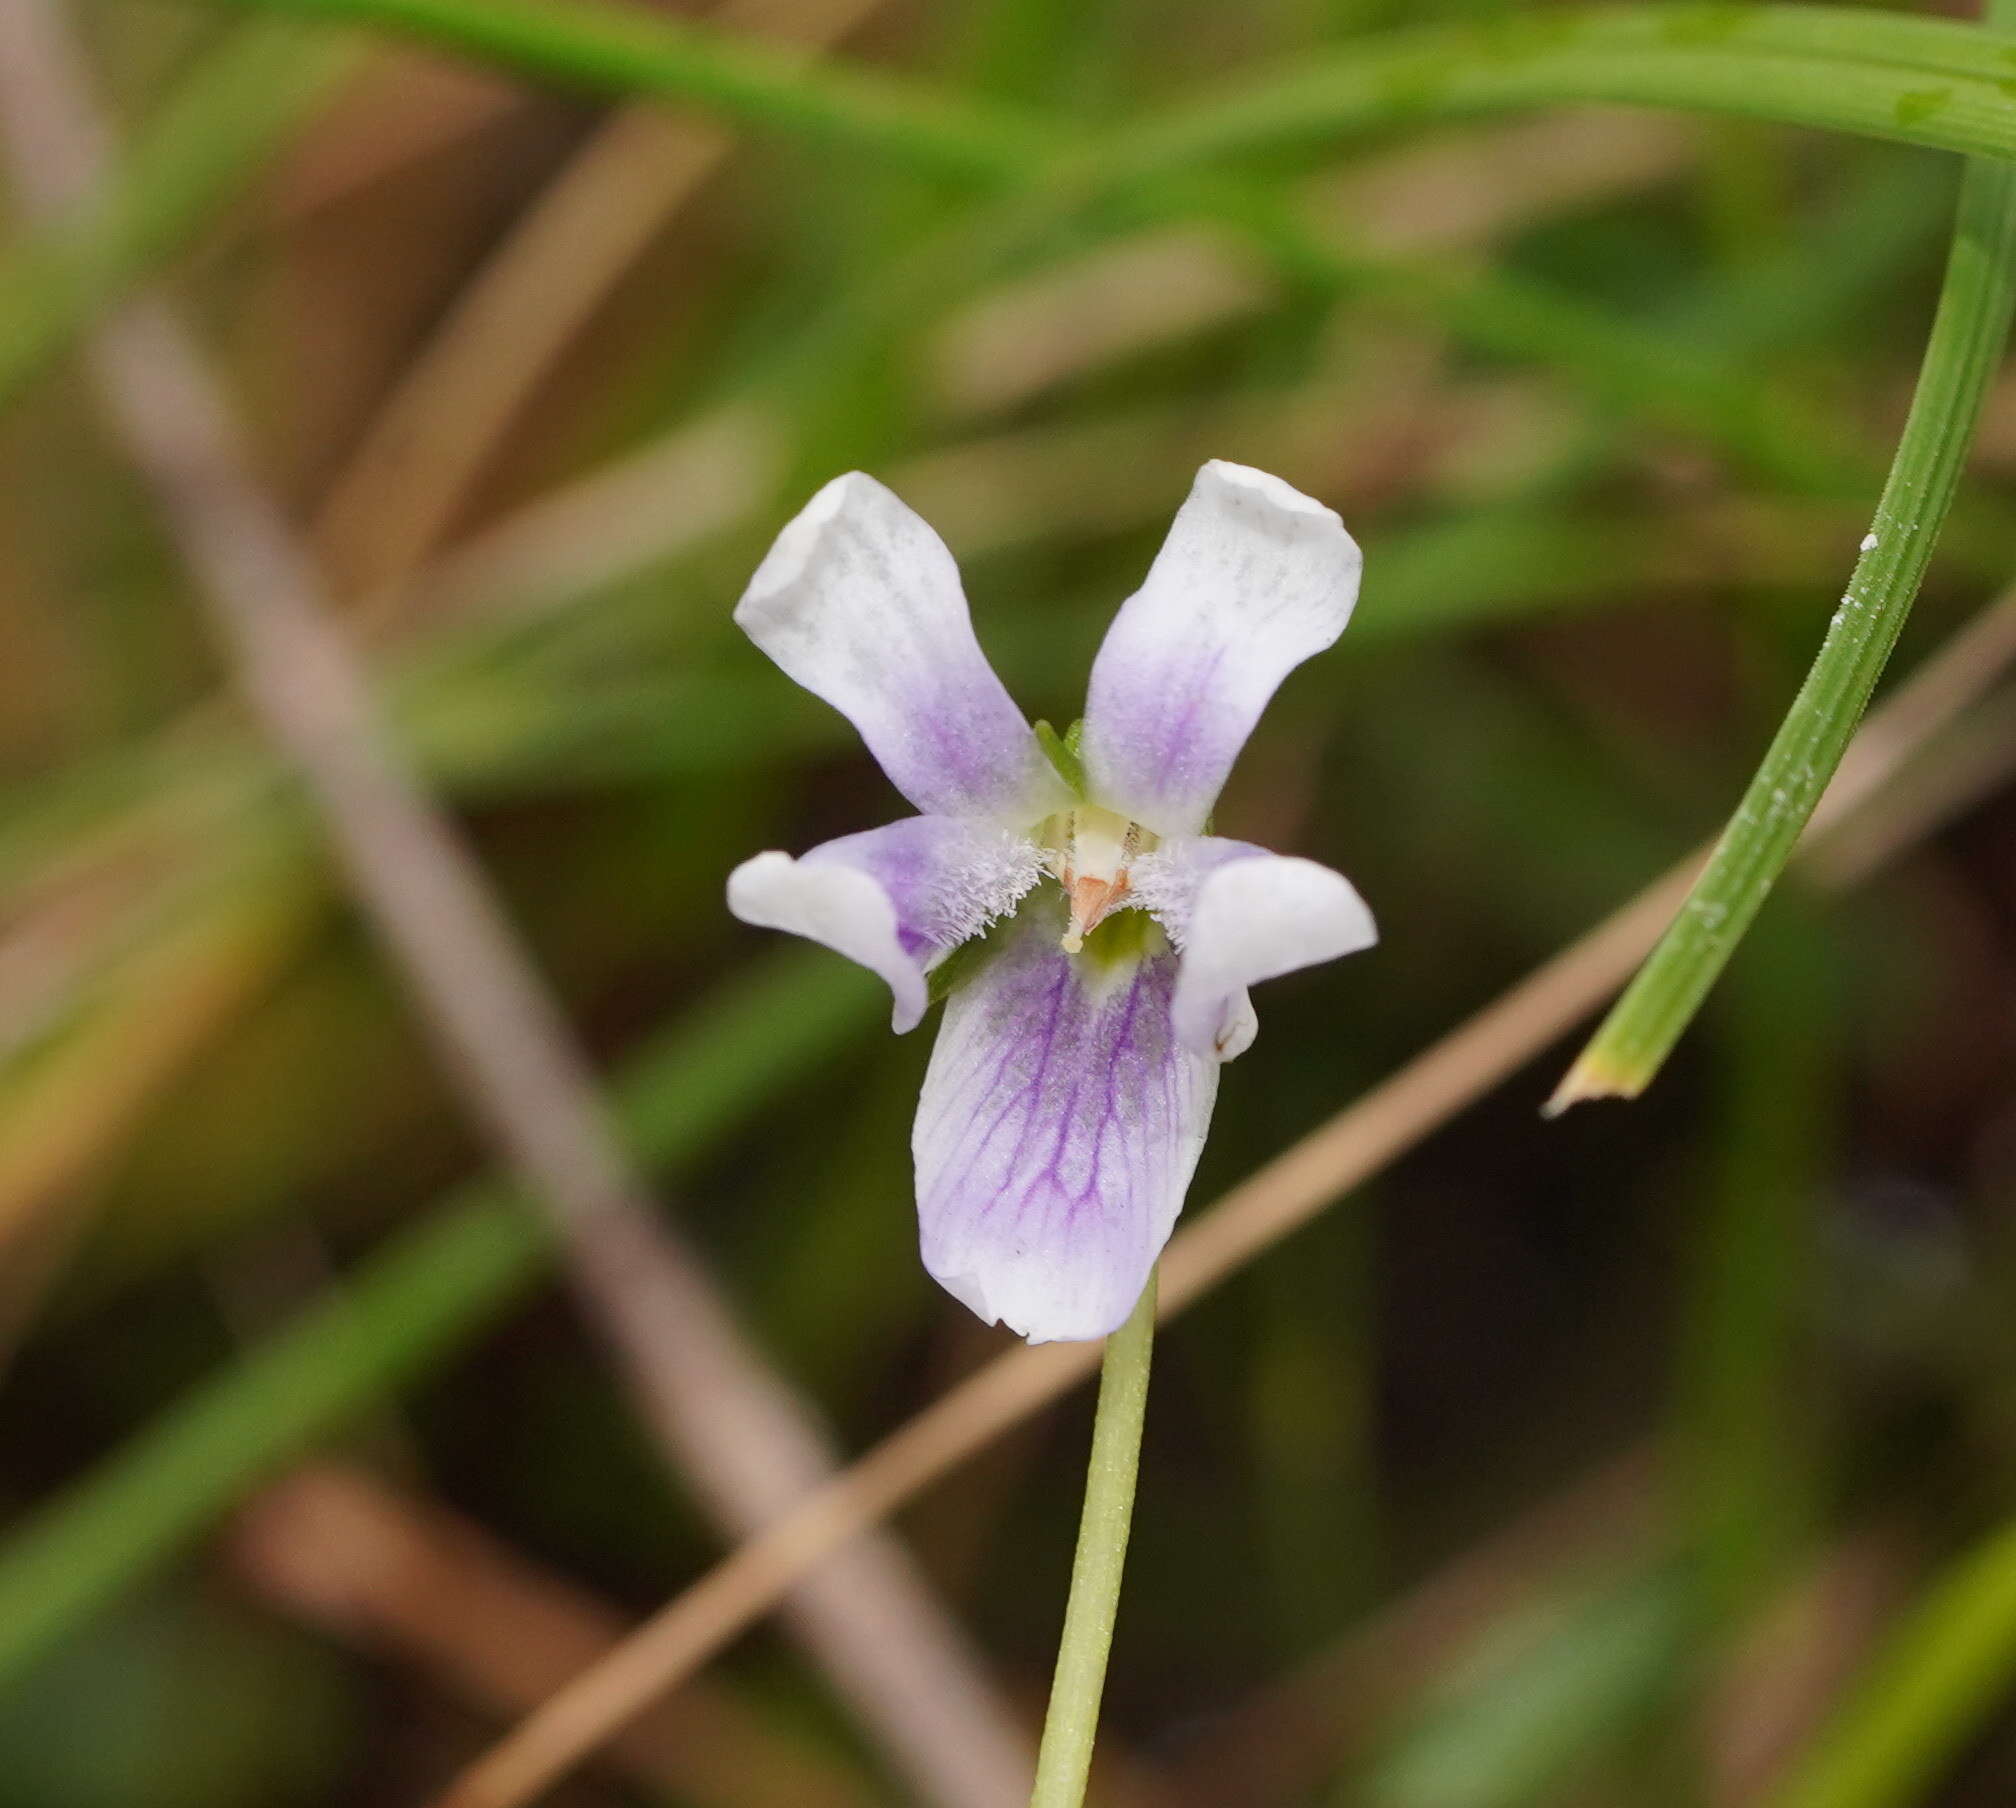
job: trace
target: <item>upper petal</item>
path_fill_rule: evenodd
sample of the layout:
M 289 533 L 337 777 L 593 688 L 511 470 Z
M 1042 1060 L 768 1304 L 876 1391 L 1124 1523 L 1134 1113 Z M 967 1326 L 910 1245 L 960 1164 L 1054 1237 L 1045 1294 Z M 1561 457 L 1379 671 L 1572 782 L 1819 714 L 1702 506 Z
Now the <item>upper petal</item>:
M 736 867 L 728 882 L 728 906 L 738 918 L 758 926 L 781 929 L 821 942 L 875 972 L 889 984 L 894 998 L 892 1026 L 900 1034 L 916 1026 L 928 1004 L 927 971 L 937 958 L 1013 908 L 1042 871 L 1034 845 L 1003 831 L 946 817 L 920 816 L 827 842 L 795 860 L 781 852 L 764 852 Z
M 1258 470 L 1214 460 L 1203 467 L 1143 585 L 1120 609 L 1093 668 L 1081 746 L 1090 797 L 1166 836 L 1201 831 L 1234 760 L 1275 690 L 1289 671 L 1339 637 L 1356 602 L 1361 562 L 1359 549 L 1333 511 Z
M 1068 802 L 1068 795 L 977 643 L 954 559 L 935 532 L 886 487 L 858 471 L 829 482 L 780 533 L 734 612 L 737 623 L 793 679 L 846 714 L 895 786 L 922 811 L 1026 825 Z
M 1114 1330 L 1132 1309 L 1174 1224 L 1204 1140 L 1216 1088 L 1216 1064 L 1180 1046 L 1169 1019 L 1177 962 L 1167 949 L 1107 962 L 1060 951 L 1064 912 L 1047 894 L 1026 908 L 986 967 L 951 994 L 924 1086 L 914 1136 L 923 1262 L 941 1283 L 986 1321 L 1000 1320 L 1032 1341 L 1090 1339 Z
M 1256 982 L 1370 947 L 1378 936 L 1369 908 L 1344 876 L 1313 861 L 1271 853 L 1252 844 L 1209 837 L 1184 837 L 1170 842 L 1136 865 L 1136 893 L 1181 946 L 1181 961 L 1171 1005 L 1177 1035 L 1189 1048 L 1226 1061 L 1245 1051 L 1258 1028 L 1246 989 Z

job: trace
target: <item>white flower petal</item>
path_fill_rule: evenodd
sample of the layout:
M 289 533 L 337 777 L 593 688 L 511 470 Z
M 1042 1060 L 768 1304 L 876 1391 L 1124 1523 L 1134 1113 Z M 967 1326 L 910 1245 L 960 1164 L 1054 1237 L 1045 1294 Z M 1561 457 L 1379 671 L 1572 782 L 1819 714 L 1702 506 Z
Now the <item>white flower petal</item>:
M 1260 981 L 1370 947 L 1378 938 L 1372 915 L 1357 891 L 1339 874 L 1310 860 L 1273 854 L 1246 843 L 1197 836 L 1172 841 L 1136 866 L 1137 896 L 1166 926 L 1182 953 L 1171 1010 L 1178 1036 L 1193 1050 L 1229 1061 L 1251 1045 L 1257 1026 L 1246 988 Z
M 890 985 L 894 999 L 892 1026 L 900 1034 L 916 1026 L 928 1005 L 927 971 L 936 959 L 1011 909 L 1042 872 L 1034 845 L 1006 833 L 945 817 L 919 816 L 822 844 L 797 860 L 781 852 L 764 852 L 738 866 L 728 881 L 728 903 L 733 914 L 753 925 L 784 930 L 820 942 L 875 972 Z
M 1349 620 L 1357 594 L 1362 555 L 1336 514 L 1273 476 L 1217 460 L 1203 467 L 1141 589 L 1123 605 L 1094 664 L 1081 749 L 1090 798 L 1166 836 L 1200 831 L 1237 755 L 1281 680 L 1297 665 L 1334 642 Z
M 1058 946 L 1065 919 L 1060 900 L 1041 894 L 1022 913 L 985 966 L 950 996 L 919 1106 L 914 1139 L 923 1262 L 940 1283 L 985 1320 L 1003 1322 L 1033 1342 L 1098 1338 L 1117 1327 L 1133 1307 L 1178 1215 L 1203 1143 L 1216 1090 L 1217 1063 L 1182 1048 L 1172 1033 L 1169 1010 L 1177 963 L 1168 950 L 1105 962 L 1090 955 L 1066 956 Z
M 934 531 L 886 487 L 858 471 L 828 483 L 782 531 L 736 608 L 735 620 L 788 675 L 848 716 L 891 781 L 920 810 L 934 814 L 985 818 L 1026 827 L 1067 802 L 1069 797 L 977 643 L 954 559 Z

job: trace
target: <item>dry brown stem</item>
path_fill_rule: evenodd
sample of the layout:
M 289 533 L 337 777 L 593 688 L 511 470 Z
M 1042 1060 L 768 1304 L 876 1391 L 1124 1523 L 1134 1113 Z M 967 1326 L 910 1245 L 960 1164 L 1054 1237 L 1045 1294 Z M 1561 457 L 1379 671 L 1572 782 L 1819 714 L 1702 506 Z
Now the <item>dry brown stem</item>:
M 612 1646 L 628 1628 L 623 1615 L 581 1588 L 540 1569 L 463 1517 L 350 1468 L 318 1463 L 263 1492 L 239 1518 L 228 1543 L 233 1564 L 262 1597 L 282 1611 L 363 1651 L 412 1667 L 449 1696 L 488 1716 L 509 1718 L 529 1709 Z M 752 1713 L 733 1692 L 695 1681 L 651 1708 L 609 1745 L 609 1758 L 636 1778 L 702 1808 L 743 1808 L 751 1801 L 790 1803 L 795 1808 L 872 1808 L 869 1784 L 835 1755 L 805 1750 Z

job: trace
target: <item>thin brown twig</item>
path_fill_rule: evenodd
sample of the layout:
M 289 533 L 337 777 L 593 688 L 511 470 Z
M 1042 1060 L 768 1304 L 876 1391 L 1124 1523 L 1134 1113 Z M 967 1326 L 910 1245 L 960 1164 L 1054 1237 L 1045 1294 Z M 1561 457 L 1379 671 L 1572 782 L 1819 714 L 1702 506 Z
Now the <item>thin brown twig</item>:
M 551 1785 L 635 1714 L 770 1609 L 799 1577 L 1002 1433 L 1082 1381 L 1098 1364 L 1097 1344 L 1053 1344 L 1012 1349 L 945 1394 L 667 1604 L 603 1660 L 570 1683 L 459 1777 L 434 1808 L 517 1808 Z M 1628 976 L 1662 929 L 1708 851 L 1704 845 L 1487 1007 L 1246 1180 L 1171 1241 L 1163 1260 L 1161 1317 L 1167 1319 L 1416 1144 L 1593 1012 Z M 2016 588 L 1990 604 L 1867 718 L 1858 738 L 1862 753 L 1844 762 L 1809 825 L 1808 839 L 1833 829 L 1877 792 L 1922 744 L 1987 691 L 2016 650 Z
M 302 1469 L 264 1491 L 238 1515 L 225 1547 L 233 1568 L 267 1603 L 325 1634 L 419 1672 L 446 1695 L 495 1720 L 526 1711 L 623 1635 L 626 1616 L 579 1586 L 545 1571 L 456 1512 L 382 1482 L 362 1469 L 325 1462 Z M 751 1802 L 791 1803 L 793 1808 L 873 1808 L 872 1786 L 843 1754 L 820 1752 L 769 1727 L 731 1691 L 694 1682 L 645 1714 L 609 1746 L 609 1757 L 626 1773 L 699 1808 L 744 1808 Z
M 702 1501 L 731 1532 L 748 1535 L 778 1516 L 831 1472 L 832 1452 L 818 1423 L 755 1354 L 693 1255 L 664 1224 L 605 1117 L 594 1079 L 463 843 L 423 796 L 380 729 L 359 664 L 328 618 L 321 581 L 279 508 L 258 481 L 231 414 L 198 349 L 163 302 L 143 296 L 110 317 L 88 346 L 91 371 L 117 436 L 157 496 L 248 703 L 315 796 L 346 879 L 400 968 L 468 1109 L 554 1220 L 575 1294 L 608 1340 L 650 1426 Z M 892 1539 L 864 1543 L 799 1591 L 793 1615 L 835 1685 L 926 1799 L 963 1808 L 1008 1808 L 1026 1794 L 1026 1743 L 957 1632 Z M 111 144 L 58 15 L 46 0 L 0 3 L 0 108 L 18 187 L 31 212 L 55 215 L 94 191 L 111 162 Z
M 2016 695 L 2004 694 L 1971 713 L 1899 782 L 1890 785 L 1846 827 L 1813 853 L 1811 872 L 1824 885 L 1845 887 L 1858 881 L 1865 873 L 1888 862 L 1899 851 L 1926 838 L 1939 823 L 1961 815 L 1975 803 L 2005 788 L 2016 769 Z

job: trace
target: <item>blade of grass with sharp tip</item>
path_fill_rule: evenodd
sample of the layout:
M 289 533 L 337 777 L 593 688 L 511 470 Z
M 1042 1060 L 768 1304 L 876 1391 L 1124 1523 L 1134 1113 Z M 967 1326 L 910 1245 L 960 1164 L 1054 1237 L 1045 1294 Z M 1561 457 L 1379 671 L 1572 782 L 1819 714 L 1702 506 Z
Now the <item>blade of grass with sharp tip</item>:
M 0 259 L 0 406 L 127 288 L 181 249 L 265 168 L 270 157 L 354 64 L 360 47 L 353 41 L 283 20 L 253 20 L 207 53 L 126 153 L 120 178 L 79 217 L 20 237 Z
M 148 1424 L 121 1449 L 39 1509 L 0 1549 L 0 1687 L 30 1665 L 59 1638 L 203 1533 L 252 1488 L 474 1334 L 530 1286 L 549 1264 L 545 1226 L 509 1187 L 485 1181 L 467 1186 L 353 1272 L 338 1293 Z M 873 985 L 860 971 L 821 953 L 794 949 L 737 978 L 625 1067 L 616 1084 L 622 1123 L 638 1153 L 664 1165 L 682 1164 L 820 1061 L 874 1015 Z
M 1701 875 L 1662 941 L 1561 1082 L 1547 1108 L 1551 1115 L 1587 1097 L 1638 1095 L 1656 1074 L 1783 869 L 1839 761 L 1908 614 L 1959 481 L 1988 387 L 2000 363 L 2016 298 L 2016 165 L 1983 160 L 1966 168 L 1946 277 L 1913 403 L 1863 551 L 1805 682 Z M 2000 0 L 1996 16 L 2008 17 L 2016 0 Z

